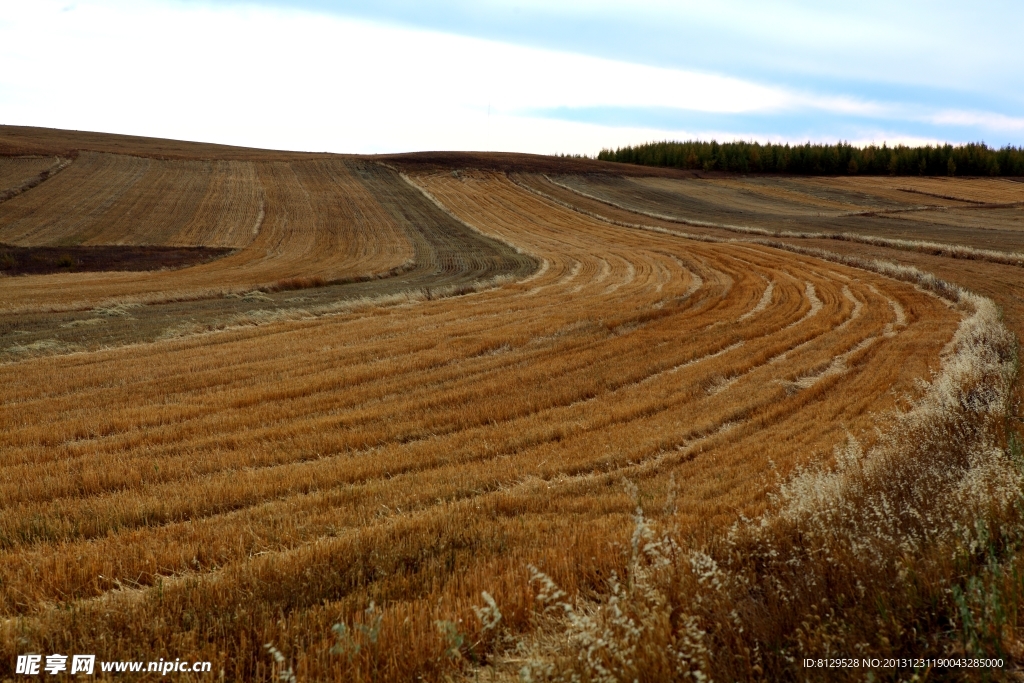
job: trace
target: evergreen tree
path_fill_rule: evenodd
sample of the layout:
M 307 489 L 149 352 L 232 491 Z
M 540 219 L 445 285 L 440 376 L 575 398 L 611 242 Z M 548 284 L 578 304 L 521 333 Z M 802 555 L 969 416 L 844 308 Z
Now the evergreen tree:
M 720 143 L 713 140 L 677 142 L 666 141 L 614 149 L 602 149 L 597 158 L 601 160 L 644 165 L 682 168 L 691 170 L 822 175 L 856 174 L 865 175 L 995 175 L 1024 176 L 1024 147 L 990 148 L 983 143 L 972 143 L 955 147 L 951 145 L 914 147 L 888 145 L 855 147 L 845 141 L 830 145 L 808 143 L 796 146 L 751 142 Z

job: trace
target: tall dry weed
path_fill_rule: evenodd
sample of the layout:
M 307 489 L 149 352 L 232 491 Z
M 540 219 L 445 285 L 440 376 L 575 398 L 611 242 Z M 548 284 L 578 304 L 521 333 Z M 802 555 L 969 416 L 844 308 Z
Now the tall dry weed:
M 961 301 L 972 309 L 945 350 L 942 369 L 909 411 L 892 415 L 879 440 L 866 450 L 851 436 L 836 452 L 833 462 L 801 470 L 780 486 L 766 515 L 737 523 L 727 537 L 698 543 L 655 531 L 638 508 L 628 575 L 623 582 L 613 577 L 604 600 L 587 608 L 569 602 L 549 578 L 533 570 L 541 612 L 561 611 L 566 637 L 550 656 L 526 666 L 521 675 L 525 680 L 600 681 L 864 679 L 864 669 L 817 671 L 803 668 L 803 658 L 844 657 L 940 657 L 961 655 L 1018 658 L 1024 651 L 1016 634 L 1016 606 L 1023 590 L 1017 549 L 1024 547 L 1024 480 L 1018 451 L 1008 441 L 1004 426 L 1017 364 L 1015 340 L 1001 324 L 997 308 L 989 300 L 961 292 Z

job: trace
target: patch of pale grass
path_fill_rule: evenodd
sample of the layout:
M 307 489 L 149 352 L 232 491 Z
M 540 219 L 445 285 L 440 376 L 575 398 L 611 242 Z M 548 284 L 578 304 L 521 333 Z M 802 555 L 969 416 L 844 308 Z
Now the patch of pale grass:
M 123 317 L 130 316 L 132 310 L 141 306 L 141 303 L 131 302 L 120 302 L 111 305 L 95 308 L 95 313 L 102 316 L 113 317 Z
M 546 575 L 531 568 L 540 615 L 556 614 L 565 635 L 523 667 L 522 680 L 566 681 L 769 680 L 800 678 L 802 658 L 837 656 L 944 656 L 965 652 L 981 655 L 979 637 L 957 641 L 956 631 L 977 633 L 979 615 L 994 618 L 990 598 L 974 600 L 956 585 L 969 558 L 993 554 L 993 527 L 1023 503 L 1024 476 L 1001 439 L 1016 366 L 1016 341 L 1001 323 L 997 307 L 987 299 L 925 279 L 932 288 L 953 295 L 968 311 L 942 355 L 942 367 L 910 410 L 891 414 L 879 440 L 867 450 L 851 436 L 835 452 L 832 461 L 799 470 L 781 485 L 765 515 L 736 524 L 726 539 L 693 540 L 657 533 L 638 507 L 627 576 L 610 578 L 604 598 L 583 610 Z M 900 279 L 922 279 L 920 272 L 899 270 Z M 879 609 L 890 616 L 879 622 Z M 933 622 L 933 632 L 920 631 Z
M 75 320 L 60 325 L 61 328 L 69 328 L 90 327 L 105 324 L 107 321 L 103 318 L 88 318 L 86 319 Z
M 29 357 L 33 356 L 69 353 L 77 350 L 81 347 L 56 339 L 46 339 L 23 345 L 17 344 L 7 348 L 6 353 L 18 357 Z

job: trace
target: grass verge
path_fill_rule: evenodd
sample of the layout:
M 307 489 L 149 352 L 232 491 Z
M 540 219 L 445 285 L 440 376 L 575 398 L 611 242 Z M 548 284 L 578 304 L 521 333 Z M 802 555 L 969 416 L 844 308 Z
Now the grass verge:
M 911 410 L 891 416 L 878 443 L 866 451 L 851 437 L 835 454 L 833 462 L 802 471 L 783 483 L 764 516 L 739 522 L 727 536 L 683 537 L 669 527 L 658 531 L 638 506 L 630 566 L 623 579 L 612 578 L 606 595 L 589 603 L 569 600 L 548 577 L 534 569 L 540 623 L 556 621 L 566 635 L 552 640 L 520 673 L 524 680 L 620 681 L 711 680 L 864 680 L 865 668 L 815 669 L 803 665 L 806 658 L 908 659 L 906 668 L 871 670 L 872 677 L 898 680 L 1003 678 L 1023 660 L 1024 648 L 1018 627 L 1024 584 L 1024 469 L 1020 441 L 1006 425 L 1018 364 L 1016 344 L 991 301 L 959 290 L 957 299 L 970 310 L 944 353 L 942 370 Z M 974 658 L 1002 660 L 1002 667 L 966 669 L 935 666 L 928 659 Z

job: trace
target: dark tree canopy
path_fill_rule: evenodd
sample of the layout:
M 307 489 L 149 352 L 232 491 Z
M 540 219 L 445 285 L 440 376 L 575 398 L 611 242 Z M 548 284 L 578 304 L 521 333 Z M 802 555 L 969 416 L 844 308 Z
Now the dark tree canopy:
M 857 147 L 847 143 L 797 145 L 749 142 L 720 143 L 713 141 L 660 142 L 602 150 L 598 156 L 600 160 L 655 166 L 748 173 L 782 173 L 816 175 L 865 174 L 870 175 L 929 175 L 1024 176 L 1024 147 L 991 148 L 981 142 L 957 146 L 952 145 L 911 147 L 902 145 Z

